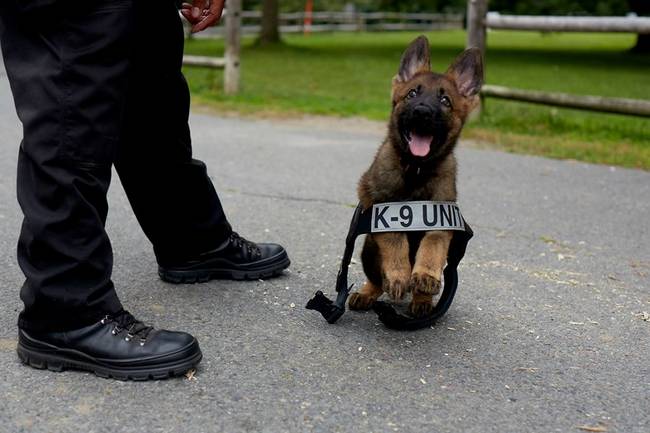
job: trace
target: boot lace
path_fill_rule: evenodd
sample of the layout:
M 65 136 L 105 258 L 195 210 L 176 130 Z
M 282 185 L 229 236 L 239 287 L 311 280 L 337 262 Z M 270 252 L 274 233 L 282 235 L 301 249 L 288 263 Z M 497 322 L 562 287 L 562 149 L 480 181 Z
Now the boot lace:
M 251 257 L 257 258 L 261 256 L 261 251 L 257 245 L 253 242 L 249 241 L 242 237 L 236 232 L 232 232 L 229 239 L 230 243 L 238 248 L 245 248 Z
M 112 315 L 106 315 L 101 321 L 102 324 L 112 323 L 114 326 L 111 332 L 114 336 L 126 331 L 127 333 L 124 340 L 129 341 L 139 337 L 140 345 L 144 345 L 148 336 L 154 328 L 146 325 L 142 322 L 136 319 L 132 314 L 125 310 L 124 310 Z

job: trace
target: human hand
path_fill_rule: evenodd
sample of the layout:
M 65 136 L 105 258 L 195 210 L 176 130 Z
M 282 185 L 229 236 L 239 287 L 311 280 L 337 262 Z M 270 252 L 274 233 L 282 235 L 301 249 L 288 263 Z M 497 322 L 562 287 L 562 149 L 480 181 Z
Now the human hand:
M 181 13 L 192 26 L 191 31 L 193 33 L 199 32 L 217 23 L 221 17 L 223 10 L 225 0 L 192 0 L 192 3 L 183 3 L 181 7 Z

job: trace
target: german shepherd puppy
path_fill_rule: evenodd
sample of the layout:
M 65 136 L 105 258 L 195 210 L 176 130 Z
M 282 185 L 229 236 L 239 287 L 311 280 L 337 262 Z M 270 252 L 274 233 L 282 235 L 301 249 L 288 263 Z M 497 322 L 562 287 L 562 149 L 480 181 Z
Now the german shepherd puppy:
M 468 49 L 459 55 L 444 74 L 431 72 L 429 43 L 426 37 L 420 36 L 412 42 L 403 54 L 398 73 L 392 81 L 392 111 L 388 126 L 388 134 L 378 151 L 371 166 L 361 177 L 358 187 L 358 196 L 364 209 L 370 208 L 374 203 L 423 200 L 442 201 L 456 201 L 456 162 L 454 151 L 461 130 L 469 114 L 479 103 L 479 93 L 483 80 L 483 69 L 480 51 L 475 48 Z M 355 310 L 369 309 L 384 291 L 395 300 L 402 299 L 407 292 L 413 293 L 408 312 L 415 317 L 427 315 L 433 309 L 433 296 L 440 292 L 442 271 L 446 263 L 448 248 L 453 235 L 452 231 L 431 231 L 427 232 L 397 232 L 370 234 L 366 237 L 361 257 L 364 271 L 368 280 L 358 292 L 351 294 L 348 307 Z

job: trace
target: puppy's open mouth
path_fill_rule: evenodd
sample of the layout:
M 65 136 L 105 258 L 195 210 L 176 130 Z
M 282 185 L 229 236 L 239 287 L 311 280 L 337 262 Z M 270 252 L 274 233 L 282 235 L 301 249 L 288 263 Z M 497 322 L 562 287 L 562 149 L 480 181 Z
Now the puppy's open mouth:
M 433 135 L 424 135 L 418 134 L 413 131 L 409 131 L 404 133 L 403 132 L 403 137 L 407 144 L 412 155 L 419 157 L 424 157 L 428 155 L 431 149 L 431 145 L 433 140 Z

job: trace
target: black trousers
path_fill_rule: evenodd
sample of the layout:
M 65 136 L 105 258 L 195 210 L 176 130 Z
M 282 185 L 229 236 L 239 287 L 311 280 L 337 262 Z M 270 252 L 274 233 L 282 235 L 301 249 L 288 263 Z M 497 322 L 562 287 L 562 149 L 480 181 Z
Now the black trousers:
M 4 0 L 0 10 L 0 28 L 3 55 L 18 114 L 23 126 L 23 139 L 19 149 L 17 193 L 24 218 L 18 246 L 18 262 L 26 277 L 21 294 L 25 307 L 19 318 L 19 327 L 35 330 L 65 330 L 84 326 L 122 308 L 111 281 L 112 249 L 104 228 L 108 210 L 106 197 L 111 177 L 111 168 L 115 167 L 140 225 L 152 243 L 159 264 L 175 263 L 216 247 L 224 242 L 231 230 L 203 162 L 193 159 L 188 125 L 189 91 L 181 71 L 183 47 L 182 24 L 173 0 L 91 0 L 84 2 L 65 0 L 17 0 L 13 3 Z

